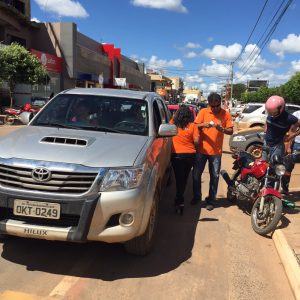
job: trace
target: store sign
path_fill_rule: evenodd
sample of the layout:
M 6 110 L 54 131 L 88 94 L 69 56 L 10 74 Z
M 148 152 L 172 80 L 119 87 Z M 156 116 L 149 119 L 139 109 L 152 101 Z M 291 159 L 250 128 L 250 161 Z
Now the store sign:
M 34 49 L 31 49 L 31 53 L 37 57 L 45 68 L 49 71 L 52 72 L 61 73 L 62 71 L 62 58 L 58 57 L 57 56 L 42 52 L 39 51 Z
M 115 85 L 121 87 L 126 87 L 126 78 L 115 78 Z

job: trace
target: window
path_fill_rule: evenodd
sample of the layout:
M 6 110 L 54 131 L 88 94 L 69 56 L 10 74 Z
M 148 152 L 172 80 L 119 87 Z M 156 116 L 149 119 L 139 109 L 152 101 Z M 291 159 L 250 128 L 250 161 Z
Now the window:
M 157 101 L 154 101 L 153 106 L 154 125 L 156 133 L 157 134 L 158 134 L 159 128 L 160 124 L 161 126 L 162 121 L 159 107 Z
M 287 112 L 291 113 L 292 114 L 295 112 L 300 110 L 300 107 L 296 106 L 288 105 L 286 108 Z
M 242 112 L 243 114 L 246 113 L 248 114 L 253 112 L 259 108 L 263 106 L 261 105 L 247 105 Z

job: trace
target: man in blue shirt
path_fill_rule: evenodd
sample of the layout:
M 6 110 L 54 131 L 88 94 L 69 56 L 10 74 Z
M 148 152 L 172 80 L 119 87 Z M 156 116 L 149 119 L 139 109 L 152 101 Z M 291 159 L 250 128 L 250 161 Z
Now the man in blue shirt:
M 270 160 L 275 154 L 281 157 L 285 155 L 285 147 L 284 143 L 293 140 L 296 136 L 300 134 L 299 125 L 300 127 L 300 120 L 296 117 L 285 110 L 285 102 L 283 98 L 279 96 L 274 95 L 269 98 L 266 102 L 265 106 L 268 114 L 267 120 L 265 128 L 265 145 L 270 147 Z M 263 159 L 267 159 L 267 154 L 264 150 L 263 155 Z M 283 186 L 283 192 L 286 192 L 286 186 Z M 289 133 L 289 135 L 286 134 Z

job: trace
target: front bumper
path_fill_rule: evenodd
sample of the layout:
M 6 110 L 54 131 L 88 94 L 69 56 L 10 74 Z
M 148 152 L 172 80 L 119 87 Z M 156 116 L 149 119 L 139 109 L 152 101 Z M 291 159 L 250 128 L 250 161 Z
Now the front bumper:
M 16 194 L 0 192 L 0 233 L 5 234 L 29 238 L 36 238 L 50 240 L 56 240 L 78 242 L 94 241 L 115 242 L 123 242 L 132 239 L 138 234 L 144 211 L 144 202 L 145 192 L 140 189 L 131 189 L 133 190 L 114 192 L 106 192 L 83 199 L 58 199 L 51 196 L 45 197 L 21 194 L 17 193 Z M 14 216 L 13 211 L 14 199 L 21 199 L 35 201 L 59 203 L 61 206 L 61 218 L 58 220 L 41 219 L 39 218 Z M 119 216 L 125 212 L 131 212 L 134 217 L 133 223 L 129 226 L 120 225 L 119 220 Z

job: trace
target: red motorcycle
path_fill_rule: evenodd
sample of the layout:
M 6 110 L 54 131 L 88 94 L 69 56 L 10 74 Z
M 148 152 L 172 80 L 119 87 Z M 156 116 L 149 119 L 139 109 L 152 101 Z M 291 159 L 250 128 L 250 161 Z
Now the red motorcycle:
M 289 155 L 283 158 L 275 155 L 272 159 L 267 161 L 260 159 L 254 159 L 251 154 L 250 154 L 242 150 L 239 154 L 232 156 L 236 159 L 233 164 L 233 168 L 235 172 L 231 179 L 225 170 L 220 171 L 222 176 L 228 185 L 227 198 L 230 202 L 235 202 L 236 200 L 249 201 L 253 204 L 251 214 L 251 222 L 253 230 L 260 235 L 265 235 L 275 230 L 282 214 L 283 204 L 293 207 L 294 203 L 284 200 L 280 192 L 281 178 L 285 173 L 286 169 L 285 164 L 288 159 L 292 159 L 292 156 Z M 269 151 L 266 147 L 265 151 Z
M 6 115 L 4 118 L 4 124 L 9 125 L 13 125 L 16 120 L 19 120 L 20 114 L 23 112 L 32 112 L 33 114 L 37 113 L 40 109 L 41 108 L 33 108 L 31 104 L 28 103 L 18 109 L 12 108 L 6 108 L 4 111 Z

